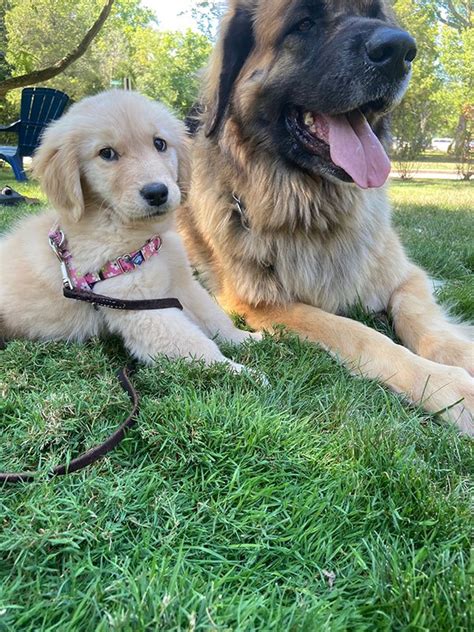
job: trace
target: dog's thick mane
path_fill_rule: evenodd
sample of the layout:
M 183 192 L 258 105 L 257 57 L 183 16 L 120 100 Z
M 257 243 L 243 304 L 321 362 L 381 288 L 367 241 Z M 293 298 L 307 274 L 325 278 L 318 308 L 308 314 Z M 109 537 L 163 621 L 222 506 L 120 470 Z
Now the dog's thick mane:
M 282 164 L 282 159 L 278 157 L 271 158 L 249 139 L 245 140 L 238 134 L 232 139 L 230 130 L 236 126 L 229 123 L 225 127 L 224 134 L 226 135 L 225 152 L 220 151 L 219 139 L 207 139 L 202 137 L 196 142 L 202 146 L 197 148 L 195 168 L 197 177 L 201 182 L 213 175 L 210 185 L 215 186 L 216 175 L 222 183 L 220 190 L 228 190 L 228 203 L 232 203 L 232 193 L 242 197 L 252 229 L 258 232 L 263 231 L 298 230 L 306 232 L 315 231 L 322 233 L 335 230 L 348 220 L 348 215 L 353 214 L 363 205 L 363 199 L 366 193 L 359 189 L 342 184 L 333 183 L 323 178 L 316 179 L 296 168 L 289 169 L 287 164 Z M 209 162 L 214 162 L 215 169 L 209 167 Z

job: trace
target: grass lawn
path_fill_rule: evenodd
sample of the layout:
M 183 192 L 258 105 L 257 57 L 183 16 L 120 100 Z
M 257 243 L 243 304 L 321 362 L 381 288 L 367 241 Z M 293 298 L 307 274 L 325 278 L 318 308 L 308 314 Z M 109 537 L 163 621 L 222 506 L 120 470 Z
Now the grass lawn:
M 278 631 L 469 630 L 469 554 L 471 527 L 469 504 L 474 442 L 459 438 L 454 430 L 407 406 L 376 383 L 353 378 L 326 353 L 283 333 L 280 339 L 225 350 L 237 360 L 264 370 L 272 385 L 264 390 L 244 377 L 232 377 L 223 369 L 158 360 L 157 368 L 140 368 L 134 380 L 143 400 L 139 425 L 107 459 L 77 475 L 0 489 L 0 631 L 274 630 Z M 130 408 L 113 374 L 126 360 L 117 340 L 93 340 L 88 345 L 10 343 L 2 355 L 0 379 L 2 431 L 0 438 L 0 469 L 47 468 L 104 439 Z M 412 257 L 445 282 L 440 297 L 462 316 L 474 317 L 472 186 L 463 182 L 393 182 L 395 220 Z M 30 209 L 3 208 L 0 220 L 3 227 Z M 17 188 L 37 196 L 35 185 Z

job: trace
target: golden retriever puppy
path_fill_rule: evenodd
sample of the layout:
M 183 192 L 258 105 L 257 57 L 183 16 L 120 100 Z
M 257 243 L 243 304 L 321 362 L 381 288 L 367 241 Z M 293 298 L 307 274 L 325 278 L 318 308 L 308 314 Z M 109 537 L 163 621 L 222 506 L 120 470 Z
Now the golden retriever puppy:
M 53 208 L 38 215 L 25 218 L 0 241 L 0 320 L 5 338 L 19 337 L 38 340 L 60 339 L 82 341 L 105 332 L 119 333 L 133 357 L 148 363 L 157 355 L 203 359 L 205 363 L 226 362 L 237 372 L 244 368 L 223 356 L 213 339 L 238 343 L 259 335 L 237 330 L 231 321 L 193 277 L 181 240 L 174 229 L 173 212 L 181 201 L 180 189 L 187 167 L 187 151 L 184 127 L 165 107 L 136 93 L 116 90 L 105 92 L 77 103 L 60 119 L 48 128 L 34 160 L 34 169 Z M 65 298 L 62 292 L 64 271 L 72 286 L 120 299 L 137 300 L 175 297 L 182 303 L 183 312 L 176 308 L 144 311 L 120 311 Z M 63 259 L 62 265 L 49 245 L 49 234 Z

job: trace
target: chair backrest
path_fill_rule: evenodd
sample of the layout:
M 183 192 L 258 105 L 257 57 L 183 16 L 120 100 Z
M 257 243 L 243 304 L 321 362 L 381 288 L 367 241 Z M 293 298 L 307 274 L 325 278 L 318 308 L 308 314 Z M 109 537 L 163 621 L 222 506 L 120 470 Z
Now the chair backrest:
M 44 129 L 49 122 L 58 118 L 62 115 L 69 99 L 68 95 L 58 90 L 38 87 L 40 88 L 26 88 L 22 90 L 21 101 L 20 120 L 18 144 L 19 153 L 23 156 L 32 156 L 39 144 L 41 139 L 41 135 Z

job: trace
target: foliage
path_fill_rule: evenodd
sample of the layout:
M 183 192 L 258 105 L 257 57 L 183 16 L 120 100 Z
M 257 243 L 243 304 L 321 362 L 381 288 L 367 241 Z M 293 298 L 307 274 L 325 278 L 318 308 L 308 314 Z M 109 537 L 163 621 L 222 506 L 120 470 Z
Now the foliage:
M 458 127 L 456 133 L 456 145 L 455 149 L 458 173 L 464 180 L 470 180 L 474 175 L 474 150 L 473 146 L 474 140 L 474 105 L 469 104 L 463 107 L 460 115 Z
M 472 0 L 424 0 L 434 7 L 437 16 L 441 23 L 457 31 L 473 28 L 474 22 L 474 4 Z
M 160 99 L 184 117 L 194 101 L 197 90 L 197 73 L 204 64 L 210 51 L 210 42 L 205 35 L 190 30 L 186 33 L 157 31 L 151 11 L 141 7 L 140 0 L 116 0 L 112 13 L 102 30 L 85 54 L 61 75 L 46 83 L 64 91 L 74 100 L 110 87 L 123 84 L 124 79 L 131 79 L 133 87 L 154 98 Z M 103 0 L 61 0 L 53 3 L 49 0 L 0 0 L 0 11 L 4 6 L 6 59 L 15 76 L 49 65 L 66 54 L 92 24 L 91 16 L 97 15 L 103 5 Z M 18 106 L 20 90 L 10 92 L 8 100 L 15 111 Z M 201 10 L 204 17 L 204 7 L 195 7 L 196 11 Z
M 160 100 L 174 109 L 183 117 L 188 113 L 196 98 L 197 91 L 198 73 L 205 63 L 211 50 L 211 45 L 208 39 L 202 34 L 189 30 L 185 33 L 177 32 L 163 32 L 142 28 L 135 33 L 133 41 L 134 50 L 131 60 L 131 66 L 134 70 L 133 75 L 136 88 L 149 96 Z
M 11 76 L 11 68 L 5 57 L 7 49 L 7 33 L 5 23 L 5 16 L 10 7 L 10 0 L 0 0 L 0 82 L 5 79 Z M 5 100 L 0 98 L 0 124 L 6 124 L 15 121 L 16 108 L 13 108 L 12 105 Z M 11 140 L 11 136 L 8 134 L 0 134 L 0 144 L 8 144 Z
M 103 5 L 103 0 L 63 0 L 53 3 L 49 0 L 13 0 L 11 10 L 7 13 L 5 21 L 8 37 L 7 60 L 17 74 L 23 74 L 48 65 L 68 53 L 72 43 L 77 43 L 93 22 L 92 16 L 97 16 Z M 129 70 L 128 60 L 131 35 L 134 29 L 148 24 L 152 16 L 150 12 L 140 7 L 140 0 L 117 0 L 110 17 L 97 38 L 86 53 L 64 73 L 53 80 L 54 87 L 65 91 L 75 100 L 110 86 L 111 80 L 116 78 L 121 79 L 127 75 Z
M 200 32 L 211 41 L 215 40 L 218 28 L 219 20 L 226 6 L 225 0 L 199 0 L 194 2 L 190 12 L 197 25 Z
M 463 112 L 471 106 L 474 92 L 474 29 L 472 0 L 396 0 L 394 5 L 402 25 L 415 36 L 418 46 L 418 56 L 413 66 L 413 77 L 405 99 L 393 116 L 393 133 L 398 142 L 395 158 L 409 163 L 414 161 L 436 135 L 455 138 L 453 146 L 458 161 L 463 164 L 469 163 L 469 143 L 466 139 L 466 131 L 470 128 Z M 468 165 L 464 171 L 469 172 Z
M 400 161 L 413 162 L 429 144 L 439 125 L 439 103 L 436 97 L 442 83 L 437 73 L 437 65 L 438 51 L 435 43 L 438 27 L 438 23 L 434 11 L 429 7 L 424 7 L 416 0 L 397 0 L 395 6 L 401 25 L 409 31 L 417 40 L 418 52 L 417 58 L 413 65 L 413 73 L 409 89 L 402 103 L 394 113 L 392 121 L 392 129 L 396 144 L 395 158 Z
M 473 125 L 474 99 L 474 23 L 471 21 L 471 26 L 456 30 L 447 26 L 442 29 L 440 47 L 440 59 L 447 77 L 446 81 L 440 93 L 440 98 L 449 108 L 451 125 L 454 129 L 454 152 L 460 166 L 460 172 L 468 180 L 472 175 L 473 154 L 470 143 L 473 139 L 474 132 Z
M 47 66 L 18 75 L 12 76 L 0 82 L 0 97 L 4 96 L 11 90 L 48 82 L 62 73 L 76 61 L 81 58 L 88 49 L 90 45 L 101 30 L 105 22 L 109 16 L 115 0 L 107 0 L 91 27 L 85 32 L 80 41 L 61 58 L 54 61 Z
M 5 16 L 10 7 L 10 0 L 0 0 L 0 81 L 10 76 L 10 67 L 8 63 L 5 58 L 7 46 L 7 33 L 5 23 Z

